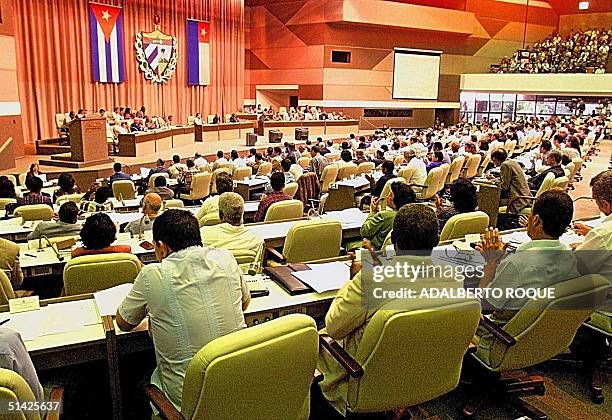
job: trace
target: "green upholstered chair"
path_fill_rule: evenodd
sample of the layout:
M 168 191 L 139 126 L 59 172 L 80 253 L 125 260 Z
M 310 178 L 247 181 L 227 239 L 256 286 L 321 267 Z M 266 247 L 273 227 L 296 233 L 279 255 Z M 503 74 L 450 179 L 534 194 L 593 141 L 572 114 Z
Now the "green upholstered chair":
M 56 200 L 55 204 L 59 206 L 60 206 L 64 203 L 70 201 L 76 203 L 74 204 L 79 204 L 83 196 L 84 195 L 80 193 L 76 193 L 74 194 L 66 194 L 58 197 Z
M 463 173 L 463 177 L 470 179 L 476 177 L 480 163 L 482 159 L 482 155 L 476 153 L 474 154 L 468 155 L 467 160 L 464 165 L 465 167 Z
M 270 162 L 262 162 L 258 168 L 256 175 L 260 176 L 269 175 L 272 171 L 272 163 Z
M 0 198 L 0 210 L 4 210 L 8 204 L 14 204 L 18 201 L 16 199 L 10 198 Z
M 231 175 L 231 172 L 229 168 L 225 167 L 220 167 L 216 169 L 212 172 L 212 173 L 210 181 L 210 193 L 213 194 L 217 194 L 216 181 L 217 176 L 221 173 L 226 173 Z
M 36 204 L 32 205 L 26 205 L 15 208 L 14 215 L 16 217 L 22 217 L 23 222 L 30 221 L 47 221 L 52 219 L 54 214 L 53 209 L 51 206 L 44 204 Z
M 324 168 L 321 174 L 320 181 L 320 189 L 321 193 L 325 193 L 329 191 L 329 186 L 336 180 L 338 173 L 339 169 L 338 165 L 334 163 L 330 163 Z
M 121 200 L 135 199 L 136 196 L 134 183 L 130 180 L 117 180 L 112 183 L 112 187 L 113 195 L 116 199 Z
M 552 184 L 551 189 L 561 189 L 565 192 L 568 188 L 569 184 L 569 180 L 567 176 L 562 176 L 564 177 L 559 177 L 554 180 Z
M 318 355 L 318 335 L 314 319 L 302 314 L 292 314 L 220 337 L 203 347 L 192 359 L 187 369 L 183 387 L 181 413 L 177 412 L 161 391 L 153 385 L 147 386 L 146 391 L 152 402 L 166 418 L 181 419 L 249 420 L 254 419 L 309 419 L 309 394 Z
M 481 177 L 489 164 L 491 162 L 491 158 L 490 153 L 487 153 L 482 160 L 478 168 L 476 176 Z
M 155 188 L 155 179 L 158 177 L 163 177 L 168 179 L 169 178 L 169 174 L 167 173 L 156 173 L 149 176 L 149 188 L 151 189 Z
M 298 186 L 297 182 L 289 182 L 291 183 L 287 183 L 284 188 L 284 192 L 291 197 L 294 198 L 297 192 Z
M 1 176 L 5 176 L 14 184 L 12 185 L 16 186 L 18 185 L 17 180 L 17 179 L 14 175 L 10 174 L 4 174 Z
M 239 167 L 234 169 L 232 178 L 236 181 L 240 181 L 250 177 L 252 174 L 252 170 L 250 167 L 246 166 L 244 167 Z
M 379 199 L 379 205 L 381 210 L 385 210 L 386 208 L 386 200 L 389 195 L 391 192 L 391 184 L 395 182 L 397 182 L 406 183 L 406 179 L 400 176 L 398 176 L 388 180 L 383 187 Z
M 459 178 L 465 161 L 465 156 L 457 156 L 451 163 L 450 169 L 445 180 L 445 185 L 450 186 L 455 180 Z
M 8 300 L 13 299 L 16 297 L 11 283 L 6 273 L 2 270 L 0 270 L 0 305 L 4 305 L 8 304 Z
M 530 367 L 548 360 L 567 349 L 580 326 L 603 301 L 610 286 L 606 278 L 599 275 L 587 275 L 565 281 L 549 286 L 555 297 L 531 299 L 502 327 L 486 318 L 481 319 L 481 332 L 473 339 L 478 349 L 472 355 L 477 364 L 490 375 L 477 375 L 477 379 L 492 378 L 492 383 L 481 383 L 477 387 L 478 396 L 464 408 L 464 416 L 473 416 L 479 407 L 492 395 L 497 401 L 501 396 L 508 403 L 531 418 L 546 418 L 545 414 L 521 399 L 518 395 L 535 394 L 543 395 L 545 391 L 543 379 L 537 376 L 531 376 L 508 379 L 506 373 Z
M 313 219 L 311 220 L 301 220 L 294 223 L 290 228 L 287 234 L 282 252 L 282 255 L 272 248 L 267 248 L 268 253 L 273 257 L 280 262 L 292 263 L 314 261 L 339 256 L 342 238 L 342 226 L 340 222 L 336 220 L 322 219 Z
M 33 402 L 37 401 L 34 394 L 25 379 L 15 372 L 8 369 L 0 368 L 0 400 L 7 404 L 10 402 L 16 403 Z M 9 415 L 4 413 L 0 418 L 8 420 L 39 420 L 42 418 L 39 412 L 35 411 L 17 411 Z M 64 390 L 60 387 L 53 387 L 49 395 L 48 401 L 55 402 L 62 404 Z M 52 411 L 46 414 L 45 419 L 50 420 L 55 420 L 60 418 L 59 412 Z
M 132 283 L 140 272 L 141 268 L 141 262 L 135 255 L 126 253 L 112 253 L 110 254 L 89 255 L 77 257 L 72 259 L 65 265 L 63 274 L 64 286 L 64 291 L 66 295 L 74 295 L 78 294 L 91 293 L 125 283 Z
M 218 213 L 210 213 L 205 215 L 200 219 L 199 220 L 199 225 L 200 227 L 207 226 L 211 226 L 216 225 L 221 223 Z
M 266 212 L 264 222 L 281 221 L 285 220 L 298 219 L 303 216 L 304 204 L 299 200 L 285 200 L 283 201 L 277 202 L 270 205 Z
M 552 189 L 555 179 L 554 173 L 547 174 L 534 197 L 526 196 L 519 196 L 514 198 L 513 200 L 524 199 L 532 200 L 533 202 L 537 198 L 543 193 L 551 189 Z M 527 215 L 531 213 L 531 206 L 522 209 L 519 213 Z M 499 213 L 506 213 L 508 206 L 503 206 L 499 208 Z M 509 205 L 512 201 L 508 203 Z
M 183 208 L 185 203 L 181 200 L 175 199 L 170 199 L 168 200 L 164 200 L 162 203 L 162 209 L 165 210 L 171 208 Z
M 193 175 L 192 180 L 191 186 L 191 190 L 186 194 L 180 194 L 180 198 L 184 200 L 188 200 L 192 201 L 199 200 L 203 199 L 209 195 L 210 195 L 210 189 L 211 185 L 212 173 L 208 172 L 201 172 Z
M 359 413 L 388 412 L 400 408 L 411 407 L 434 399 L 455 389 L 459 382 L 463 359 L 478 325 L 481 308 L 477 299 L 414 299 L 406 310 L 399 310 L 397 302 L 388 304 L 376 312 L 366 327 L 356 352 L 352 357 L 328 336 L 321 334 L 321 345 L 348 371 L 349 378 L 346 413 Z
M 447 221 L 442 230 L 440 236 L 440 241 L 450 240 L 463 238 L 467 234 L 482 234 L 489 225 L 489 216 L 485 213 L 481 211 L 475 211 L 454 215 Z
M 442 169 L 437 189 L 438 194 L 439 193 L 443 191 L 445 187 L 445 181 L 450 171 L 450 165 L 445 163 L 439 167 Z
M 357 165 L 353 163 L 348 163 L 339 168 L 336 180 L 341 180 L 346 179 L 353 177 L 358 173 L 359 169 Z
M 363 162 L 358 165 L 358 175 L 364 174 L 368 174 L 375 169 L 375 163 L 373 162 Z
M 430 170 L 427 177 L 425 182 L 424 187 L 420 192 L 416 192 L 417 199 L 422 200 L 429 200 L 433 198 L 438 191 L 442 175 L 444 170 L 440 167 L 438 167 Z

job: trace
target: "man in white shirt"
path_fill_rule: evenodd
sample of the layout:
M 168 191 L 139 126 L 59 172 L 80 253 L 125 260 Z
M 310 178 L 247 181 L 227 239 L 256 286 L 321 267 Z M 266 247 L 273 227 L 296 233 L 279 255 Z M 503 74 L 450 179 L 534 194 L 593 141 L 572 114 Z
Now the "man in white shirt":
M 201 117 L 201 113 L 197 112 L 194 118 L 194 125 L 203 125 L 203 121 Z
M 229 162 L 225 157 L 223 151 L 219 150 L 216 154 L 217 158 L 213 164 L 213 171 L 219 168 L 221 164 L 224 164 Z
M 407 184 L 425 185 L 425 183 L 427 176 L 426 166 L 424 162 L 421 158 L 417 157 L 417 152 L 413 149 L 408 149 L 404 154 L 404 158 L 407 163 L 406 168 L 414 168 L 414 171 L 408 171 L 411 175 L 406 181 Z
M 247 166 L 245 160 L 239 156 L 238 152 L 235 150 L 231 150 L 230 155 L 232 162 L 233 167 L 234 171 L 237 168 L 245 167 Z
M 199 153 L 195 153 L 194 162 L 195 167 L 199 169 L 200 168 L 208 165 L 208 161 Z
M 197 219 L 189 212 L 177 209 L 170 209 L 159 216 L 153 226 L 153 237 L 156 257 L 159 263 L 145 265 L 135 280 L 132 288 L 117 310 L 116 319 L 118 327 L 125 331 L 133 330 L 148 315 L 150 333 L 153 339 L 156 355 L 157 365 L 150 382 L 160 388 L 179 411 L 182 403 L 182 392 L 185 373 L 192 358 L 202 347 L 217 338 L 246 327 L 243 313 L 250 301 L 250 294 L 236 261 L 229 251 L 203 246 Z
M 202 205 L 202 206 L 198 211 L 196 218 L 199 220 L 205 216 L 209 214 L 218 213 L 219 209 L 219 199 L 222 194 L 226 192 L 231 192 L 233 189 L 233 182 L 231 176 L 228 174 L 223 172 L 218 174 L 216 178 L 215 183 L 217 191 L 217 195 L 213 195 L 207 198 Z
M 612 170 L 608 170 L 595 176 L 591 181 L 592 195 L 600 211 L 605 216 L 599 225 L 593 228 L 581 223 L 574 224 L 575 231 L 579 234 L 585 236 L 584 241 L 575 247 L 579 270 L 583 274 L 590 274 L 595 273 L 600 274 L 607 278 L 612 286 Z
M 243 267 L 243 273 L 252 268 L 255 271 L 260 271 L 262 264 L 264 246 L 264 242 L 262 238 L 252 232 L 243 225 L 244 200 L 239 194 L 232 192 L 225 192 L 219 196 L 218 203 L 219 213 L 219 217 L 222 223 L 214 226 L 205 226 L 201 228 L 202 241 L 205 245 L 217 248 L 226 249 L 230 251 L 246 250 L 255 252 L 255 260 L 253 265 L 248 267 Z
M 125 232 L 129 232 L 133 237 L 144 234 L 144 232 L 152 229 L 152 225 L 160 210 L 162 205 L 162 199 L 157 193 L 147 193 L 142 200 L 142 217 L 128 223 L 124 229 Z
M 173 155 L 173 163 L 168 169 L 168 170 L 170 177 L 174 179 L 178 179 L 182 174 L 184 172 L 188 169 L 186 165 L 182 163 L 179 155 Z

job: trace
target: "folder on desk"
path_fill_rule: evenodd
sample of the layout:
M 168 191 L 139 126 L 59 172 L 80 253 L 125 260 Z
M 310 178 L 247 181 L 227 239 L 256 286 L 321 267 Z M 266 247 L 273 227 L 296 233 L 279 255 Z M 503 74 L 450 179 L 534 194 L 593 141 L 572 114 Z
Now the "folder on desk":
M 295 271 L 303 271 L 311 269 L 305 264 L 289 264 L 288 266 L 268 267 L 264 268 L 264 272 L 291 295 L 295 295 L 313 292 L 314 290 L 291 274 Z

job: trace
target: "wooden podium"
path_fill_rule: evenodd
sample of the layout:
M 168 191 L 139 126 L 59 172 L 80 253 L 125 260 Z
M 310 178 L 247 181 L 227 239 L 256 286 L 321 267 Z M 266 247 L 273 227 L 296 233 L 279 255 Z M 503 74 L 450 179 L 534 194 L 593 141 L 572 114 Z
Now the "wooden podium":
M 69 125 L 70 143 L 71 153 L 56 154 L 51 156 L 51 160 L 41 160 L 40 164 L 55 166 L 63 166 L 71 168 L 79 168 L 112 162 L 108 155 L 108 147 L 106 137 L 106 118 L 102 117 L 88 117 L 86 118 L 73 120 Z

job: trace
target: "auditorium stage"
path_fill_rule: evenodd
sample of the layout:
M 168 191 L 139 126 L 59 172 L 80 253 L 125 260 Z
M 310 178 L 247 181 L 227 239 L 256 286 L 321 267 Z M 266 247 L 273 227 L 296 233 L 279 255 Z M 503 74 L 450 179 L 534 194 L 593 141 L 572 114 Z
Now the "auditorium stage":
M 49 179 L 57 178 L 62 172 L 70 172 L 80 186 L 88 186 L 97 179 L 108 177 L 113 173 L 112 166 L 114 162 L 119 162 L 125 165 L 128 172 L 138 173 L 140 167 L 154 167 L 157 159 L 161 158 L 171 162 L 172 155 L 177 154 L 184 160 L 193 156 L 197 152 L 205 156 L 207 160 L 212 161 L 216 158 L 216 151 L 221 150 L 227 155 L 233 149 L 238 151 L 241 156 L 245 156 L 251 147 L 245 146 L 245 139 L 232 139 L 230 140 L 206 141 L 199 143 L 193 143 L 156 153 L 147 154 L 136 157 L 129 157 L 109 156 L 113 162 L 77 169 L 52 166 L 40 166 L 41 172 L 47 174 Z M 0 174 L 12 174 L 16 176 L 20 173 L 27 172 L 32 163 L 36 163 L 41 159 L 48 159 L 49 155 L 28 155 L 15 160 L 15 168 L 0 172 Z M 295 141 L 293 136 L 286 136 L 281 143 L 269 143 L 264 136 L 259 136 L 255 148 L 262 153 L 269 147 L 282 146 L 285 141 L 293 142 L 297 145 L 306 143 L 303 141 Z M 312 142 L 318 137 L 338 143 L 347 139 L 350 133 L 344 134 L 334 134 L 310 136 Z M 374 130 L 360 130 L 357 136 L 373 134 Z

